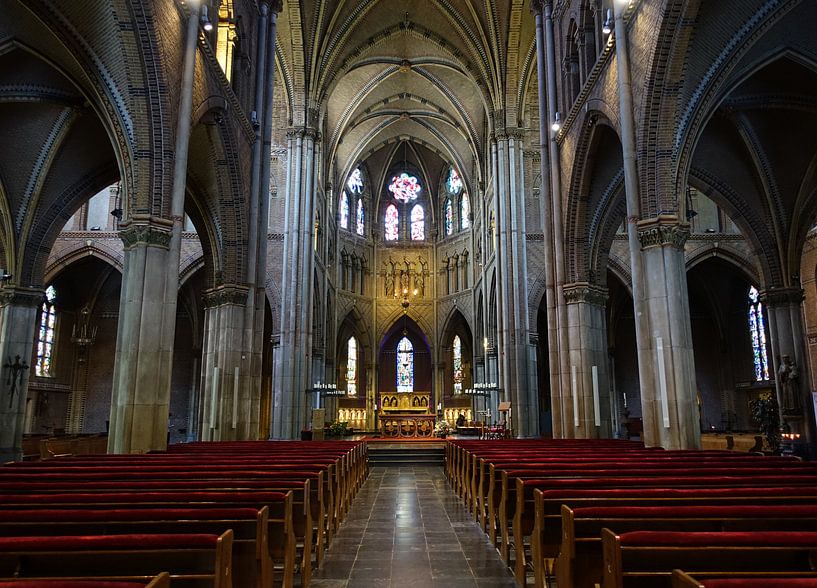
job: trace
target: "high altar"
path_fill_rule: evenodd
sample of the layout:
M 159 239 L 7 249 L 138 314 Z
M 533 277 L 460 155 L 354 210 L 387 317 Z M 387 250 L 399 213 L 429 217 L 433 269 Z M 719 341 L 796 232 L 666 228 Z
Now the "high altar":
M 407 393 L 387 392 L 381 392 L 379 405 L 380 409 L 378 414 L 380 423 L 381 434 L 385 437 L 401 438 L 432 437 L 434 433 L 435 416 L 432 411 L 431 392 L 411 392 Z

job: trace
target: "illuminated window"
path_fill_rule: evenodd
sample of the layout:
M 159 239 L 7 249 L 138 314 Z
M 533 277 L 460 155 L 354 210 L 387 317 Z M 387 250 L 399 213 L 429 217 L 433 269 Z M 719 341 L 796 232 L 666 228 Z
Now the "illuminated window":
M 394 204 L 390 204 L 387 208 L 385 214 L 385 239 L 388 241 L 393 241 L 398 239 L 399 219 L 399 214 L 397 208 Z
M 759 298 L 759 293 L 753 285 L 748 292 L 749 302 L 748 318 L 753 354 L 755 377 L 755 381 L 765 381 L 769 380 L 769 374 L 766 344 L 765 325 L 765 321 L 763 311 L 763 305 Z
M 50 377 L 54 375 L 53 370 L 54 338 L 55 336 L 56 314 L 54 303 L 56 296 L 56 291 L 53 286 L 49 286 L 45 292 L 45 300 L 41 307 L 40 323 L 37 340 L 37 347 L 35 369 L 35 374 L 40 377 Z
M 350 214 L 349 198 L 346 192 L 343 192 L 341 197 L 339 209 L 340 220 L 340 224 L 341 228 L 348 229 L 349 227 L 349 212 Z
M 444 227 L 446 235 L 453 235 L 453 207 L 451 199 L 447 197 L 445 207 Z
M 449 192 L 453 195 L 459 194 L 463 187 L 463 183 L 459 175 L 456 170 L 452 167 L 450 170 L 449 175 L 447 181 L 447 187 Z
M 416 204 L 411 211 L 411 240 L 425 240 L 424 223 L 424 210 L 421 204 Z
M 232 81 L 234 54 L 237 36 L 236 24 L 236 20 L 233 13 L 233 4 L 232 0 L 227 0 L 220 3 L 218 11 L 218 29 L 216 47 L 216 58 L 228 81 Z
M 397 352 L 397 392 L 414 392 L 414 368 L 413 345 L 407 337 L 403 337 L 398 343 Z
M 347 369 L 346 373 L 347 391 L 347 395 L 352 396 L 356 395 L 357 391 L 357 342 L 354 336 L 348 340 L 347 353 Z
M 453 343 L 453 371 L 454 393 L 457 394 L 462 394 L 463 377 L 461 341 L 459 336 L 455 336 Z
M 356 233 L 359 235 L 364 235 L 365 223 L 365 217 L 364 210 L 363 201 L 360 197 L 357 201 L 356 214 Z
M 460 206 L 461 216 L 460 221 L 461 229 L 466 229 L 470 227 L 470 201 L 468 195 L 464 193 L 461 198 Z
M 405 203 L 415 200 L 419 194 L 422 188 L 417 178 L 404 172 L 393 177 L 388 189 L 393 195 L 395 199 Z
M 361 194 L 364 188 L 364 187 L 361 169 L 358 167 L 351 173 L 347 181 L 347 187 L 350 192 L 354 194 Z

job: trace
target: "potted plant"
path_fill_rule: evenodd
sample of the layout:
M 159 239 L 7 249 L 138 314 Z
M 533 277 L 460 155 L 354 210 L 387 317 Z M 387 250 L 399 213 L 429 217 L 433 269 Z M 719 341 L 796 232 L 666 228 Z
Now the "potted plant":
M 331 437 L 344 437 L 347 433 L 347 427 L 348 423 L 344 421 L 334 421 L 329 424 L 327 434 Z
M 778 406 L 775 395 L 771 392 L 766 392 L 761 394 L 755 399 L 749 402 L 749 407 L 753 421 L 758 425 L 760 432 L 764 437 L 771 452 L 777 452 L 780 441 L 780 423 Z
M 446 420 L 441 419 L 435 423 L 434 432 L 435 436 L 441 438 L 445 438 L 450 431 L 450 426 Z

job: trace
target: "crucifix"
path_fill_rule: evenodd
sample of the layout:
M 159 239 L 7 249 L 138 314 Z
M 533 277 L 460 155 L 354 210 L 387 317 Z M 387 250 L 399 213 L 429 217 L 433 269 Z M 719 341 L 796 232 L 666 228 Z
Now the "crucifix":
M 25 371 L 29 369 L 29 365 L 24 361 L 20 363 L 20 356 L 16 354 L 14 363 L 12 364 L 10 356 L 3 367 L 7 370 L 7 375 L 6 384 L 9 388 L 9 409 L 11 409 L 13 405 L 14 396 L 18 388 L 22 389 L 22 382 Z

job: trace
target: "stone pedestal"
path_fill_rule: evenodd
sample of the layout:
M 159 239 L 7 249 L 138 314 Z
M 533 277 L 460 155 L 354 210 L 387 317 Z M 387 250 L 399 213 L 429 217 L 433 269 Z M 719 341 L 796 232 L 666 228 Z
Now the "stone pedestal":
M 28 385 L 34 367 L 32 363 L 32 353 L 35 330 L 43 295 L 40 289 L 18 288 L 0 288 L 0 365 L 4 365 L 0 382 L 0 463 L 12 460 L 19 460 L 22 456 L 22 441 Z
M 563 425 L 565 436 L 576 438 L 611 438 L 611 418 L 608 365 L 606 310 L 607 289 L 585 283 L 577 283 L 564 286 L 564 295 L 567 306 L 570 377 L 571 386 L 564 398 L 566 414 L 571 415 Z
M 202 416 L 200 435 L 201 440 L 233 440 L 257 438 L 258 417 L 260 390 L 253 390 L 253 380 L 250 376 L 251 368 L 251 358 L 244 346 L 244 321 L 248 299 L 248 287 L 236 285 L 223 285 L 205 292 L 204 337 L 203 345 L 200 412 Z
M 112 395 L 108 449 L 109 453 L 141 453 L 166 447 L 176 313 L 178 260 L 171 259 L 170 246 L 172 222 L 160 219 L 135 217 L 119 232 L 124 244 L 124 260 Z
M 644 442 L 649 446 L 661 446 L 667 449 L 700 448 L 700 433 L 699 414 L 696 401 L 696 383 L 684 253 L 684 245 L 689 233 L 688 224 L 680 223 L 675 215 L 660 215 L 656 218 L 639 221 L 637 228 L 641 249 L 644 276 L 642 308 L 646 315 L 646 335 L 639 342 L 642 412 L 644 427 Z

